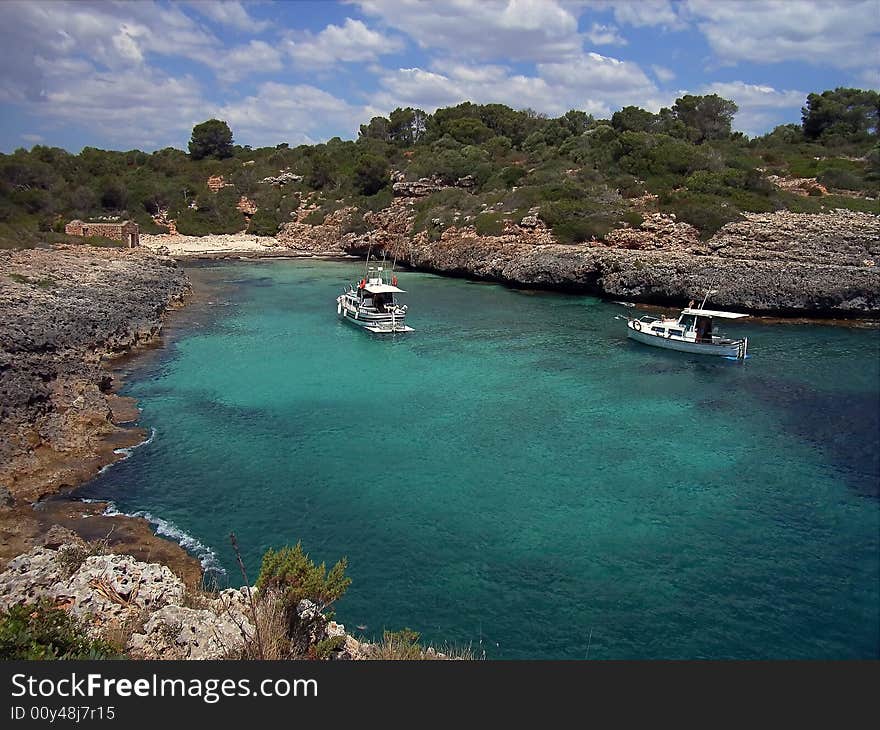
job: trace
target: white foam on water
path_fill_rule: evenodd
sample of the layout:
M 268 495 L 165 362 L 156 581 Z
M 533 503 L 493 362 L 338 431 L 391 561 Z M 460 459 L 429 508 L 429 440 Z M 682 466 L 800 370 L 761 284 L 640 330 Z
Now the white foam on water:
M 123 516 L 141 518 L 145 519 L 154 527 L 156 534 L 173 540 L 199 560 L 206 575 L 211 574 L 221 577 L 228 575 L 218 559 L 215 551 L 192 535 L 176 526 L 173 522 L 154 516 L 150 512 L 141 510 L 130 513 L 120 511 L 112 500 L 83 498 L 79 501 L 86 503 L 106 503 L 106 507 L 103 513 L 104 516 Z
M 155 427 L 151 427 L 149 436 L 143 441 L 130 447 L 118 448 L 113 450 L 113 453 L 122 456 L 122 458 L 103 466 L 98 473 L 99 475 L 104 473 L 114 465 L 126 460 L 131 456 L 132 452 L 141 447 L 152 443 L 156 435 L 157 431 Z

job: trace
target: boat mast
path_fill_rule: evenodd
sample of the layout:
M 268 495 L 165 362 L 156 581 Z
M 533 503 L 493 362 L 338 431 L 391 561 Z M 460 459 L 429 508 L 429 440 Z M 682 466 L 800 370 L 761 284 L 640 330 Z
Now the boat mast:
M 717 293 L 718 290 L 707 290 L 707 292 L 700 306 L 700 310 L 704 309 L 706 301 L 707 301 L 709 295 L 712 294 Z
M 371 243 L 368 249 L 368 253 L 365 264 L 365 268 L 364 279 L 368 279 L 369 275 L 369 263 L 371 255 L 372 243 Z

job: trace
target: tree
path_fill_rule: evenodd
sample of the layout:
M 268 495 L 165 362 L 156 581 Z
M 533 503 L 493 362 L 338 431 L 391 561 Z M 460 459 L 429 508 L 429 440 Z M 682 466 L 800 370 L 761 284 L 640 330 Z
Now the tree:
M 194 126 L 189 144 L 189 151 L 192 159 L 199 160 L 208 157 L 213 157 L 219 159 L 227 158 L 233 156 L 233 134 L 227 123 L 216 119 L 212 119 Z
M 423 110 L 408 107 L 405 109 L 397 108 L 390 114 L 388 131 L 390 140 L 406 147 L 417 143 L 425 136 L 428 115 Z
M 557 120 L 570 131 L 570 135 L 581 135 L 596 124 L 593 116 L 580 110 L 570 110 Z
M 733 101 L 724 99 L 716 94 L 702 96 L 686 95 L 676 100 L 672 108 L 673 115 L 688 128 L 689 138 L 696 143 L 701 143 L 708 140 L 715 140 L 726 139 L 730 136 L 732 120 L 739 108 Z
M 101 192 L 100 202 L 102 207 L 106 210 L 122 211 L 126 208 L 128 200 L 128 191 L 124 185 L 115 181 L 109 181 L 104 186 Z
M 360 125 L 359 132 L 359 138 L 376 139 L 383 141 L 390 141 L 390 130 L 389 132 L 390 123 L 387 118 L 381 116 L 377 116 L 372 118 L 368 124 Z
M 808 139 L 826 139 L 832 136 L 842 137 L 846 141 L 864 141 L 871 134 L 878 135 L 878 116 L 880 116 L 880 94 L 872 90 L 867 91 L 841 87 L 832 91 L 828 89 L 821 94 L 812 93 L 807 96 L 806 106 L 802 110 L 802 125 L 804 136 Z
M 645 110 L 635 106 L 627 106 L 614 113 L 611 119 L 611 123 L 615 130 L 622 132 L 628 131 L 641 132 L 648 132 L 655 131 L 659 121 L 655 115 Z
M 374 195 L 388 185 L 390 180 L 387 163 L 381 156 L 367 153 L 360 158 L 354 168 L 354 183 L 357 190 L 362 194 L 368 196 Z

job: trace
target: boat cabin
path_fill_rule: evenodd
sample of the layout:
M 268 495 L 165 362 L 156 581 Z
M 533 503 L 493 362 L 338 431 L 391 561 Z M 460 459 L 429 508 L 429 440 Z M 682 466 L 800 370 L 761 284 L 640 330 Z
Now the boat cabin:
M 372 307 L 379 313 L 383 313 L 396 306 L 395 294 L 402 293 L 406 293 L 393 284 L 386 284 L 377 278 L 368 281 L 362 280 L 359 284 L 356 291 L 358 300 L 361 306 Z

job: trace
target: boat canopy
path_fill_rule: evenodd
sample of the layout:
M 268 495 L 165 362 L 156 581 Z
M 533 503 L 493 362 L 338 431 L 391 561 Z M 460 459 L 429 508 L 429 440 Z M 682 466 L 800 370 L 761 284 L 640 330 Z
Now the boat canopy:
M 393 285 L 381 284 L 375 284 L 369 283 L 364 288 L 365 291 L 371 294 L 388 293 L 405 293 L 405 291 Z
M 748 314 L 736 313 L 722 311 L 688 308 L 682 310 L 682 314 L 687 315 L 704 316 L 731 319 L 737 319 L 750 316 Z

